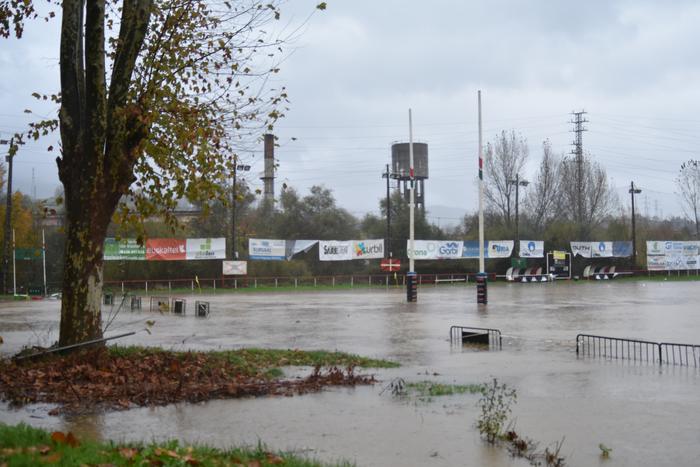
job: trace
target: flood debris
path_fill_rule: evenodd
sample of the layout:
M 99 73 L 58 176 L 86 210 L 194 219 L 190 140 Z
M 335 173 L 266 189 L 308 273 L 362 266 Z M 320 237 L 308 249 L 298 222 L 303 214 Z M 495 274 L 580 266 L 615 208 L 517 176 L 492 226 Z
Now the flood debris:
M 214 353 L 198 352 L 135 352 L 111 353 L 106 349 L 92 349 L 67 355 L 53 355 L 37 360 L 22 361 L 0 360 L 0 398 L 15 406 L 37 403 L 54 403 L 59 405 L 49 414 L 91 412 L 98 409 L 121 410 L 139 406 L 157 406 L 180 402 L 198 402 L 216 399 L 274 395 L 290 396 L 318 391 L 331 386 L 352 386 L 376 383 L 374 376 L 356 374 L 353 365 L 345 367 L 332 366 L 324 368 L 316 366 L 308 376 L 286 379 L 264 367 L 242 368 L 239 362 L 233 362 Z

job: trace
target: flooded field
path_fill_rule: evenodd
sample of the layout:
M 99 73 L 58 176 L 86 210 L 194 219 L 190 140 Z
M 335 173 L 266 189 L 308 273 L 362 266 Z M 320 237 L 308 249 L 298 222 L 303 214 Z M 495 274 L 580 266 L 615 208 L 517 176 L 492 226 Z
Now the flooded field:
M 400 361 L 400 369 L 373 371 L 383 382 L 373 387 L 332 390 L 298 397 L 233 400 L 142 409 L 71 418 L 49 417 L 47 406 L 33 406 L 15 410 L 0 405 L 0 421 L 11 423 L 23 421 L 39 426 L 77 432 L 83 436 L 119 440 L 144 440 L 173 438 L 225 447 L 234 444 L 256 444 L 260 439 L 274 449 L 294 451 L 327 461 L 346 459 L 363 465 L 527 465 L 512 459 L 505 450 L 486 447 L 475 428 L 478 396 L 471 394 L 435 398 L 429 401 L 397 398 L 381 390 L 395 377 L 459 384 L 483 383 L 494 377 L 518 389 L 518 402 L 513 411 L 517 431 L 539 442 L 542 448 L 565 437 L 562 453 L 570 466 L 611 465 L 619 466 L 696 465 L 700 449 L 700 369 L 693 367 L 576 357 L 575 336 L 581 333 L 700 345 L 700 282 L 600 282 L 543 284 L 491 284 L 487 308 L 477 308 L 474 288 L 462 285 L 424 286 L 419 289 L 419 303 L 406 304 L 404 289 L 282 293 L 244 293 L 203 296 L 186 295 L 188 313 L 185 317 L 149 313 L 147 299 L 141 312 L 122 311 L 106 334 L 143 330 L 145 320 L 155 319 L 152 336 L 142 331 L 118 343 L 152 345 L 179 350 L 258 347 L 338 350 Z M 58 301 L 0 303 L 0 336 L 4 337 L 3 354 L 15 353 L 25 343 L 47 345 L 57 338 Z M 497 328 L 503 332 L 503 349 L 486 351 L 451 345 L 448 332 L 451 325 Z M 208 320 L 193 317 L 194 300 L 209 300 L 212 312 Z M 599 442 L 613 449 L 610 460 L 600 459 Z

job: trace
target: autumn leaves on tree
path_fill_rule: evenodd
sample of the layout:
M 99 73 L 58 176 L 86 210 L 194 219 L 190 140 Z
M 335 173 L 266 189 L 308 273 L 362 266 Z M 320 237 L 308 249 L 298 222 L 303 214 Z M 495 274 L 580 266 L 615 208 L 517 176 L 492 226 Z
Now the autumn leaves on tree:
M 272 37 L 261 28 L 281 16 L 277 4 L 250 0 L 231 2 L 202 2 L 198 0 L 70 0 L 48 2 L 58 11 L 41 14 L 34 1 L 12 0 L 0 6 L 0 35 L 21 37 L 27 19 L 61 17 L 60 64 L 60 94 L 51 96 L 60 106 L 58 119 L 36 122 L 27 134 L 35 139 L 57 127 L 61 135 L 60 155 L 56 161 L 65 192 L 66 228 L 63 295 L 59 344 L 64 345 L 101 337 L 100 306 L 103 264 L 103 244 L 109 222 L 138 224 L 146 217 L 161 214 L 169 226 L 177 223 L 172 213 L 179 198 L 199 202 L 226 198 L 225 181 L 232 171 L 237 146 L 249 139 L 255 139 L 285 113 L 286 89 L 268 87 L 266 78 L 277 71 L 277 57 L 282 51 L 283 39 Z

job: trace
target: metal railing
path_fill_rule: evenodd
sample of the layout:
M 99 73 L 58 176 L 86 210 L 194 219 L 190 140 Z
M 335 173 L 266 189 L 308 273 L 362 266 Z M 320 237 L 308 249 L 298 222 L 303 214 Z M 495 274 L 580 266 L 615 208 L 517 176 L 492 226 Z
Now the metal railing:
M 392 288 L 404 287 L 406 279 L 404 273 L 395 274 L 389 274 L 314 276 L 250 276 L 215 278 L 204 278 L 200 277 L 184 279 L 143 279 L 115 280 L 105 281 L 105 289 L 113 292 L 144 291 L 146 295 L 163 293 L 182 292 L 188 290 L 192 292 L 207 290 L 214 293 L 218 290 L 227 289 L 270 289 L 285 288 L 289 289 L 306 288 Z M 473 282 L 474 274 L 467 273 L 452 274 L 417 274 L 417 282 L 419 286 L 455 286 L 467 284 Z
M 500 350 L 502 347 L 502 335 L 500 330 L 491 328 L 484 328 L 460 326 L 450 326 L 450 339 L 451 343 L 462 343 L 465 335 L 476 334 L 488 334 L 489 340 L 489 345 L 497 345 Z
M 661 343 L 643 340 L 584 334 L 577 334 L 576 339 L 576 354 L 580 355 L 614 359 L 623 359 L 635 361 L 663 364 L 700 367 L 700 345 L 669 343 Z
M 668 364 L 700 367 L 700 345 L 681 344 L 673 343 L 660 343 L 659 346 L 662 362 Z

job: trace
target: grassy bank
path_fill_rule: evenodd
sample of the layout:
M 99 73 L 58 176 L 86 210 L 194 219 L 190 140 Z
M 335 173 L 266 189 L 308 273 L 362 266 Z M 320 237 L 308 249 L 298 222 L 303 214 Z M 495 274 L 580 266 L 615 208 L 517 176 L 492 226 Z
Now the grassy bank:
M 50 432 L 25 425 L 11 426 L 0 424 L 0 465 L 17 466 L 51 465 L 64 466 L 91 465 L 114 465 L 213 466 L 229 465 L 258 466 L 318 467 L 334 465 L 343 466 L 351 464 L 325 464 L 284 453 L 272 453 L 261 445 L 256 448 L 235 448 L 227 450 L 216 449 L 203 446 L 182 446 L 176 441 L 146 444 L 127 444 L 101 443 L 85 440 L 78 440 L 71 433 Z
M 181 402 L 198 402 L 219 399 L 278 395 L 289 396 L 319 391 L 328 387 L 376 384 L 375 376 L 356 373 L 355 368 L 386 368 L 399 366 L 394 362 L 372 359 L 339 352 L 263 349 L 246 349 L 210 352 L 177 352 L 153 348 L 116 346 L 86 350 L 65 355 L 54 354 L 20 361 L 9 359 L 0 360 L 0 398 L 17 406 L 33 403 L 53 403 L 59 406 L 49 414 L 92 412 L 102 409 L 121 410 L 139 406 L 155 406 Z M 286 378 L 281 366 L 309 366 L 314 368 L 304 377 Z
M 308 351 L 285 349 L 244 348 L 246 349 L 199 352 L 195 353 L 206 357 L 210 365 L 218 366 L 224 364 L 230 365 L 232 369 L 240 373 L 252 375 L 277 367 L 290 366 L 352 367 L 371 368 L 395 368 L 400 366 L 398 363 L 386 360 L 369 358 L 343 352 L 318 350 Z M 169 355 L 182 360 L 193 354 L 193 352 L 164 350 L 156 347 L 126 346 L 112 346 L 107 348 L 111 356 L 120 357 L 143 358 L 154 355 Z

